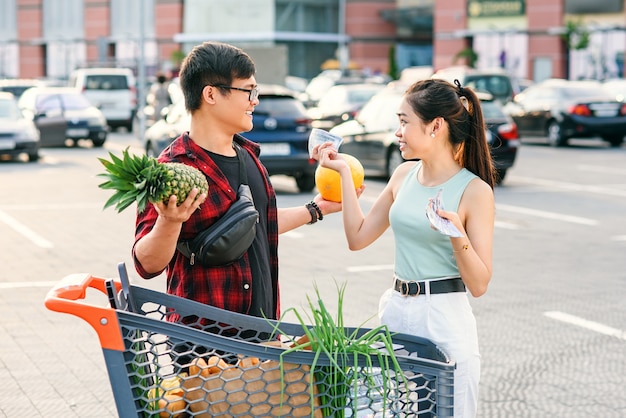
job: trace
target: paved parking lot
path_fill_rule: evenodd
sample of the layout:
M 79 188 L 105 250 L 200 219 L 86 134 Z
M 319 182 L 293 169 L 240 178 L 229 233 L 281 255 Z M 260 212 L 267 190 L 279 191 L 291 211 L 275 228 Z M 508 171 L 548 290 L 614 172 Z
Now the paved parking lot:
M 471 301 L 478 321 L 482 361 L 479 417 L 610 417 L 626 417 L 626 309 L 622 299 L 626 291 L 625 245 L 626 179 L 623 163 L 626 149 L 557 149 L 533 146 L 523 150 L 519 163 L 496 194 L 497 211 L 494 256 L 494 276 L 487 295 Z M 0 162 L 0 317 L 0 378 L 4 384 L 0 396 L 0 417 L 117 417 L 117 413 L 99 342 L 95 332 L 80 318 L 47 310 L 42 303 L 49 289 L 68 273 L 88 272 L 104 277 L 117 277 L 116 263 L 126 261 L 135 283 L 164 291 L 163 278 L 140 282 L 134 273 L 128 257 L 135 214 L 100 210 L 106 197 L 96 188 L 98 168 L 91 163 L 106 150 L 49 150 L 47 159 L 37 165 Z M 344 308 L 347 325 L 357 325 L 376 314 L 379 296 L 389 284 L 393 260 L 393 239 L 387 234 L 369 249 L 350 253 L 340 232 L 341 219 L 335 215 L 280 237 L 282 307 L 304 305 L 316 282 L 327 302 L 335 299 L 335 282 L 349 284 Z M 286 184 L 280 185 L 279 204 L 286 206 L 306 203 L 312 196 L 295 192 Z M 362 203 L 366 211 L 385 183 L 370 179 Z M 107 303 L 91 294 L 87 301 Z

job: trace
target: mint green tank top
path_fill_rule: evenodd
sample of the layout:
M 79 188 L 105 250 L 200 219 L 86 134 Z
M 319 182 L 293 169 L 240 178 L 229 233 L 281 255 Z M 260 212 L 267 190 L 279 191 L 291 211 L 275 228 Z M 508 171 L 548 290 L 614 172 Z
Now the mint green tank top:
M 425 211 L 429 198 L 433 198 L 439 190 L 443 188 L 442 197 L 444 209 L 450 211 L 457 211 L 460 200 L 469 182 L 478 176 L 464 168 L 446 182 L 434 187 L 425 187 L 418 182 L 417 175 L 422 166 L 422 161 L 418 161 L 408 174 L 401 185 L 395 200 L 390 209 L 389 218 L 395 241 L 395 272 L 398 277 L 405 280 L 415 280 L 419 281 L 452 276 L 457 278 L 459 274 L 449 237 L 432 229 Z

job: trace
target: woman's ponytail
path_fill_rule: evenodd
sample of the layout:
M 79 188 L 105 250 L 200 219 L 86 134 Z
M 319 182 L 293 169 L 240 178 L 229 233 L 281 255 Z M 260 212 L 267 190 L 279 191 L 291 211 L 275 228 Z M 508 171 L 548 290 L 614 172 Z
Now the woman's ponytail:
M 478 176 L 490 185 L 493 190 L 495 183 L 495 171 L 488 142 L 487 144 L 486 130 L 480 101 L 474 91 L 470 89 L 462 87 L 458 80 L 455 80 L 459 96 L 459 100 L 469 117 L 467 134 L 459 149 L 457 156 L 461 165 L 469 170 Z

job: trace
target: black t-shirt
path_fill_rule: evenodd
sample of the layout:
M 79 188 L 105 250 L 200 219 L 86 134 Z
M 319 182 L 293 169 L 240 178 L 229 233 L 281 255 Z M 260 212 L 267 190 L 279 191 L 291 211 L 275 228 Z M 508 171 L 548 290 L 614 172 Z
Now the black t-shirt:
M 276 308 L 273 302 L 273 293 L 270 266 L 270 256 L 267 227 L 268 198 L 265 187 L 264 178 L 247 151 L 243 150 L 247 178 L 256 208 L 259 213 L 259 221 L 256 227 L 256 237 L 248 251 L 252 272 L 252 294 L 251 303 L 248 314 L 259 317 L 264 316 L 271 319 L 275 319 Z M 239 166 L 239 160 L 237 156 L 229 157 L 207 151 L 208 154 L 225 176 L 234 190 L 238 189 L 240 183 Z

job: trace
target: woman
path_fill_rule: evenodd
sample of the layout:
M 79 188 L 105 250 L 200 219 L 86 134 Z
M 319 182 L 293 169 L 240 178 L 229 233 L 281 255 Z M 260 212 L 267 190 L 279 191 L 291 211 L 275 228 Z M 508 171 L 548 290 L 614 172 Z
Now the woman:
M 494 170 L 485 134 L 485 129 L 480 103 L 474 92 L 463 87 L 455 80 L 456 86 L 444 80 L 430 79 L 417 82 L 406 91 L 397 112 L 400 124 L 396 133 L 403 158 L 409 160 L 398 167 L 368 214 L 364 215 L 359 206 L 349 167 L 332 147 L 326 144 L 318 148 L 319 165 L 339 171 L 342 183 L 343 222 L 350 250 L 359 250 L 373 243 L 390 225 L 394 233 L 396 249 L 393 284 L 381 297 L 379 311 L 380 320 L 392 331 L 417 335 L 435 341 L 456 362 L 454 404 L 455 417 L 475 417 L 477 408 L 480 361 L 476 325 L 466 290 L 477 298 L 485 293 L 492 274 L 492 244 L 495 212 L 494 203 Z M 453 238 L 437 231 L 426 216 L 426 208 L 441 189 L 444 210 L 439 208 L 436 214 L 452 223 L 461 234 Z

